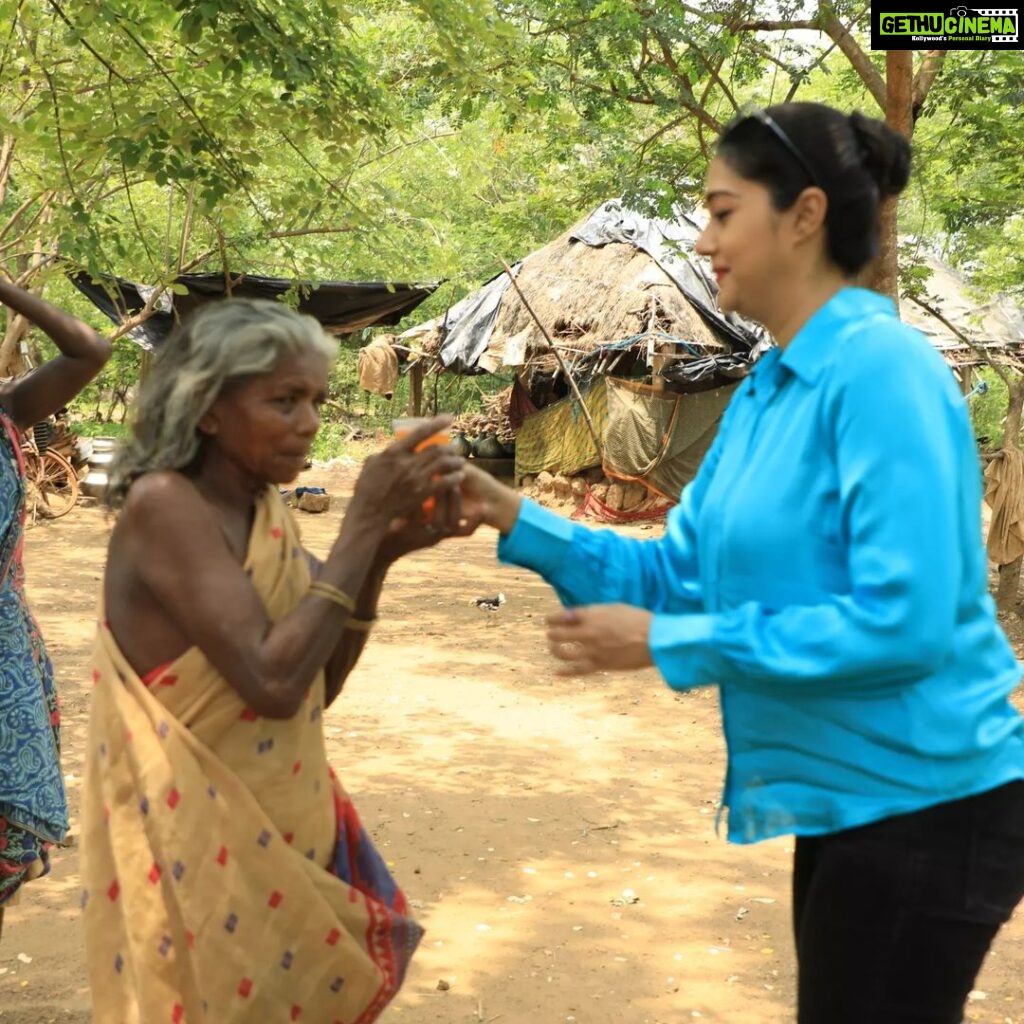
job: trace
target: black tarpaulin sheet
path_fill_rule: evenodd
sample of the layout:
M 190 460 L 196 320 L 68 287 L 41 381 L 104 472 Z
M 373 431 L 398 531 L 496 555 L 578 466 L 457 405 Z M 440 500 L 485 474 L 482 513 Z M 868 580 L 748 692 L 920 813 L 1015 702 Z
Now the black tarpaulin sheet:
M 296 288 L 298 292 L 298 310 L 317 319 L 331 333 L 348 334 L 368 327 L 395 325 L 436 290 L 437 284 L 416 285 L 400 283 L 330 281 L 315 283 L 252 275 L 238 275 L 231 278 L 233 297 L 275 299 Z M 163 292 L 152 316 L 129 332 L 130 339 L 148 349 L 159 347 L 178 321 L 204 303 L 223 299 L 227 296 L 223 273 L 181 275 L 173 285 L 187 290 L 182 294 Z M 142 309 L 153 289 L 112 275 L 95 278 L 83 272 L 68 275 L 73 284 L 116 324 Z
M 445 367 L 458 374 L 471 374 L 488 346 L 501 302 L 509 286 L 510 280 L 508 274 L 503 272 L 476 291 L 452 306 L 444 319 L 445 327 L 444 339 L 439 350 L 439 358 Z M 518 263 L 509 269 L 517 276 L 522 264 Z

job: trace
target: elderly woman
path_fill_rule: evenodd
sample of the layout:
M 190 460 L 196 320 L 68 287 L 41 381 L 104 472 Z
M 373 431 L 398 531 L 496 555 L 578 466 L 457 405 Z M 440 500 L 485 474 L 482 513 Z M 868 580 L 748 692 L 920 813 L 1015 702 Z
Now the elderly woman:
M 60 762 L 60 712 L 52 667 L 37 625 L 25 598 L 22 553 L 25 512 L 25 482 L 21 451 L 22 432 L 66 405 L 101 369 L 111 353 L 110 344 L 88 326 L 15 285 L 0 280 L 0 302 L 8 307 L 9 315 L 22 315 L 46 333 L 55 344 L 60 354 L 31 373 L 0 385 L 0 602 L 0 648 L 3 660 L 3 676 L 0 682 L 0 930 L 6 906 L 10 906 L 25 882 L 49 872 L 49 848 L 64 837 L 69 823 Z
M 307 554 L 276 486 L 296 478 L 316 434 L 334 346 L 314 321 L 273 302 L 234 300 L 206 308 L 162 348 L 139 395 L 133 439 L 113 469 L 109 496 L 120 511 L 110 544 L 93 675 L 94 686 L 82 848 L 89 975 L 97 1024 L 269 1021 L 370 1022 L 396 992 L 420 934 L 327 761 L 321 721 L 366 642 L 386 571 L 398 556 L 456 531 L 460 460 L 443 448 L 414 449 L 446 422 L 436 419 L 365 463 L 335 542 L 322 564 Z M 437 499 L 429 523 L 420 512 L 427 498 Z

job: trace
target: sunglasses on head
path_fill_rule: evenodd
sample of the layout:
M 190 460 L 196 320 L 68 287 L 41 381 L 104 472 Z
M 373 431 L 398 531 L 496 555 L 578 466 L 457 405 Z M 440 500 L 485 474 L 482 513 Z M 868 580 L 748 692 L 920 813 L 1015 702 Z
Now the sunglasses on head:
M 817 176 L 807 160 L 789 136 L 775 120 L 765 111 L 757 109 L 745 114 L 738 124 L 748 120 L 754 120 L 769 130 L 775 138 L 797 162 L 809 178 L 812 185 L 820 187 Z

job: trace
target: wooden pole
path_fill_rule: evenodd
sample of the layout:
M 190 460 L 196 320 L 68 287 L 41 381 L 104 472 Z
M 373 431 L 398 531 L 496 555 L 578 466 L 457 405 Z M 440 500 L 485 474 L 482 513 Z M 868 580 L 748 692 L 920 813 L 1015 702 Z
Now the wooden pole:
M 418 417 L 422 415 L 422 404 L 424 369 L 424 361 L 420 358 L 411 367 L 409 371 L 409 386 L 408 415 Z
M 498 261 L 505 271 L 512 285 L 527 311 L 537 325 L 554 355 L 562 372 L 566 378 L 575 397 L 579 401 L 582 413 L 596 447 L 598 455 L 602 456 L 602 444 L 586 404 L 575 380 L 547 331 L 534 311 L 517 283 L 510 266 L 499 256 Z

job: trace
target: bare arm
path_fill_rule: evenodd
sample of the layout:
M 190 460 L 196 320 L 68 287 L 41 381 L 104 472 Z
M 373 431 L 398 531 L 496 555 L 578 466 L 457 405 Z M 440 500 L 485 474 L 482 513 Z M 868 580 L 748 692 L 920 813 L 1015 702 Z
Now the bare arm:
M 318 670 L 325 666 L 337 647 L 349 614 L 345 608 L 315 593 L 304 597 L 291 613 L 272 623 L 253 585 L 226 540 L 218 514 L 186 476 L 170 471 L 145 475 L 134 484 L 118 520 L 107 573 L 107 612 L 117 642 L 138 652 L 133 664 L 144 660 L 146 650 L 176 653 L 196 645 L 253 710 L 266 717 L 285 718 L 294 714 Z M 413 435 L 367 460 L 336 541 L 318 573 L 317 578 L 363 601 L 365 592 L 375 602 L 380 582 L 370 582 L 392 519 L 419 509 L 425 497 L 456 487 L 461 479 L 461 459 L 438 447 L 416 454 L 411 449 L 419 438 Z
M 142 587 L 182 637 L 184 646 L 197 646 L 254 711 L 271 718 L 287 718 L 295 712 L 317 671 L 326 663 L 348 616 L 346 609 L 322 597 L 310 594 L 277 623 L 269 621 L 260 597 L 228 545 L 216 515 L 188 479 L 170 471 L 141 478 L 130 491 L 117 526 L 121 542 L 120 562 L 132 565 Z M 349 594 L 359 593 L 371 566 L 383 530 L 372 518 L 348 515 L 319 576 Z M 110 620 L 117 636 L 119 622 Z
M 364 629 L 351 629 L 343 626 L 341 634 L 326 664 L 325 679 L 325 706 L 330 706 L 340 693 L 347 678 L 359 660 L 368 638 L 368 631 Z M 353 618 L 363 623 L 372 622 L 376 617 L 379 598 L 390 563 L 378 553 L 359 593 Z M 319 562 L 316 574 L 319 579 Z
M 29 292 L 4 280 L 0 280 L 0 301 L 15 313 L 23 315 L 47 334 L 60 351 L 60 355 L 24 377 L 10 383 L 0 396 L 11 418 L 20 429 L 25 429 L 52 414 L 69 402 L 94 378 L 112 354 L 110 343 L 82 322 Z

